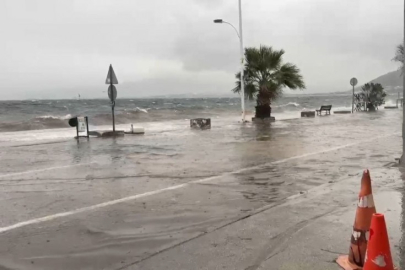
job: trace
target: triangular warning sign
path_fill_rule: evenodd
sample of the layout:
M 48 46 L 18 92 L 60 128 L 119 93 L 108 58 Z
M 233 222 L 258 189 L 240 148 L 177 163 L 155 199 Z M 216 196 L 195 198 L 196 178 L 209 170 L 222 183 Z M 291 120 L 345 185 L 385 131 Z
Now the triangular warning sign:
M 118 84 L 118 81 L 113 69 L 112 65 L 110 64 L 109 70 L 108 73 L 105 84 Z

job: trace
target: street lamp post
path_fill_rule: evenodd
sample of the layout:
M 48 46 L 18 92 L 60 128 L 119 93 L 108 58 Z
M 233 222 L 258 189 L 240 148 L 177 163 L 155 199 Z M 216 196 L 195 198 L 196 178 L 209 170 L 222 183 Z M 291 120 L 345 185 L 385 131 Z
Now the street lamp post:
M 241 75 L 241 96 L 242 116 L 242 121 L 244 124 L 245 120 L 245 100 L 244 81 L 244 55 L 243 38 L 242 19 L 242 11 L 241 0 L 239 0 L 239 29 L 240 49 L 240 55 Z
M 403 152 L 400 162 L 402 166 L 405 166 L 405 106 L 403 106 L 403 119 L 402 130 L 403 148 Z M 403 64 L 403 86 L 403 98 L 402 102 L 404 102 L 405 100 L 405 62 L 404 60 Z M 403 37 L 404 47 L 405 45 L 405 0 L 404 1 L 404 39 Z M 404 59 L 405 60 L 405 56 L 403 54 Z
M 241 79 L 240 77 L 241 83 L 241 98 L 242 116 L 242 120 L 243 124 L 246 120 L 245 119 L 245 101 L 244 80 L 244 53 L 243 40 L 242 19 L 242 11 L 241 0 L 239 0 L 239 33 L 238 31 L 232 24 L 221 19 L 218 19 L 214 20 L 214 23 L 224 23 L 230 25 L 235 31 L 239 39 L 240 43 L 240 69 Z

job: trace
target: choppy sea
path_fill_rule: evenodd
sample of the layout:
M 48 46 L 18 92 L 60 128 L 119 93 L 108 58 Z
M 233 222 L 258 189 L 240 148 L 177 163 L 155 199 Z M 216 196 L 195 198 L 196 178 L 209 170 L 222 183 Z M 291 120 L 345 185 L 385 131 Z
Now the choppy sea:
M 88 116 L 91 130 L 99 127 L 108 128 L 112 123 L 111 105 L 108 99 L 78 99 L 76 100 L 30 100 L 0 101 L 0 139 L 15 137 L 28 136 L 27 130 L 37 138 L 42 136 L 52 138 L 71 136 L 71 133 L 62 132 L 69 129 L 68 120 L 76 116 Z M 187 123 L 187 119 L 199 117 L 213 118 L 215 122 L 239 120 L 240 110 L 240 97 L 230 98 L 190 98 L 126 99 L 117 99 L 115 110 L 116 125 L 126 127 L 131 125 L 147 127 L 155 131 L 164 131 L 173 126 L 174 123 Z M 313 110 L 323 105 L 333 105 L 332 110 L 351 109 L 351 96 L 344 94 L 321 94 L 317 95 L 294 95 L 284 96 L 272 104 L 272 114 L 277 120 L 299 118 L 302 110 Z M 247 109 L 248 115 L 254 115 L 254 102 L 247 102 Z M 386 97 L 386 105 L 395 104 L 396 95 Z

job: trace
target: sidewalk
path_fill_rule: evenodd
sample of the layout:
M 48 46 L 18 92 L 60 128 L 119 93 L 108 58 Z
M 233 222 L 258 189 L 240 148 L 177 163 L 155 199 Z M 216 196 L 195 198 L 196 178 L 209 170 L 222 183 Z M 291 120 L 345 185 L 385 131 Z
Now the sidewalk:
M 338 255 L 348 253 L 351 230 L 354 220 L 357 198 L 361 175 L 348 178 L 338 182 L 325 184 L 311 189 L 304 193 L 290 197 L 282 204 L 269 209 L 263 208 L 258 210 L 250 216 L 233 224 L 206 234 L 199 238 L 159 254 L 127 269 L 238 269 L 253 270 L 258 269 L 303 270 L 340 269 L 334 261 Z M 374 195 L 377 211 L 385 214 L 390 238 L 391 249 L 395 264 L 399 264 L 400 251 L 401 227 L 402 183 L 398 168 L 371 169 L 371 175 L 373 182 Z

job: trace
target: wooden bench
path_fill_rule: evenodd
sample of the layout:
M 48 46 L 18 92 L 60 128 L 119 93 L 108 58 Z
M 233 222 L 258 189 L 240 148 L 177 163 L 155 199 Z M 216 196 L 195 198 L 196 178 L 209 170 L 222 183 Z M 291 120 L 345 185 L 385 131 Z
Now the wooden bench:
M 330 116 L 330 110 L 331 112 L 332 105 L 322 105 L 320 109 L 315 111 L 317 112 L 317 115 L 321 115 L 323 110 L 324 112 L 325 110 L 327 116 L 329 114 Z

